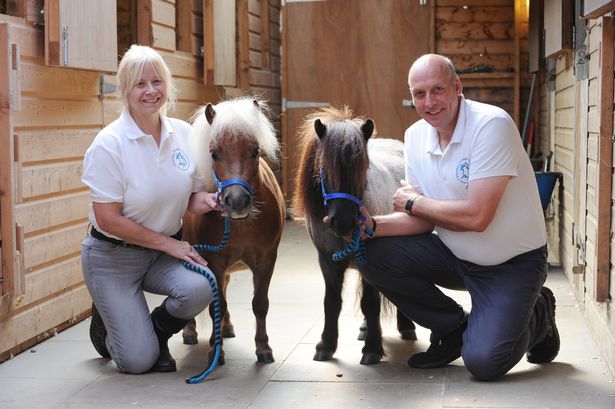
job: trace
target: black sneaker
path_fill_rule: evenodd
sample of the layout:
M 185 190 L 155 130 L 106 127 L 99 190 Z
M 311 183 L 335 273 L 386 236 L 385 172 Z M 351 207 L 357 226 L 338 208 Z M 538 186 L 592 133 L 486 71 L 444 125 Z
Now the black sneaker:
M 556 301 L 552 291 L 546 287 L 542 287 L 539 296 L 544 300 L 547 311 L 547 333 L 544 339 L 530 349 L 527 353 L 527 362 L 538 364 L 551 362 L 558 354 L 560 347 L 560 340 L 558 330 L 555 321 L 555 317 Z
M 91 341 L 96 351 L 104 358 L 111 358 L 105 342 L 107 336 L 107 332 L 102 319 L 93 302 L 91 312 L 91 321 L 89 333 Z
M 424 352 L 415 354 L 410 357 L 408 361 L 408 365 L 415 368 L 427 369 L 443 367 L 461 356 L 461 351 L 463 343 L 463 334 L 468 325 L 466 320 L 462 325 L 450 334 L 438 340 L 433 340 L 428 349 Z

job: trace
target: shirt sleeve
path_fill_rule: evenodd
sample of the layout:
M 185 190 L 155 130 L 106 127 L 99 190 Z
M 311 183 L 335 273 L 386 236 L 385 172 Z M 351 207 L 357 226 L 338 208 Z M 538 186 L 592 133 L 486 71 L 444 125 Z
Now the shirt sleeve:
M 423 191 L 415 175 L 413 167 L 411 152 L 417 148 L 412 146 L 412 141 L 414 140 L 411 135 L 411 129 L 409 128 L 406 132 L 404 136 L 404 151 L 405 173 L 405 180 L 417 189 L 421 194 Z
M 503 116 L 497 116 L 490 119 L 479 129 L 472 152 L 470 163 L 470 171 L 469 180 L 473 180 L 498 176 L 517 176 L 518 172 L 519 156 L 521 140 L 516 126 L 511 119 Z
M 124 174 L 124 168 L 119 153 L 113 150 L 101 143 L 94 143 L 88 150 L 85 155 L 84 160 L 82 182 L 90 188 L 91 197 L 93 202 L 104 203 L 119 202 L 123 202 L 125 189 L 126 180 Z

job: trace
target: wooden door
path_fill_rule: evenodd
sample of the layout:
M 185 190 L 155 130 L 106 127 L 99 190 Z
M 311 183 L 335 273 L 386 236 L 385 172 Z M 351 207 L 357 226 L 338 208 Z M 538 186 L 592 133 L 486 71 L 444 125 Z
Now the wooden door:
M 369 117 L 374 119 L 379 136 L 402 139 L 404 131 L 409 125 L 418 119 L 413 109 L 407 106 L 409 95 L 407 81 L 407 72 L 412 61 L 433 48 L 432 19 L 432 2 L 413 0 L 327 0 L 323 1 L 287 0 L 283 10 L 283 107 L 282 140 L 284 148 L 283 157 L 283 189 L 288 201 L 292 194 L 299 152 L 295 140 L 296 129 L 308 113 L 316 107 L 330 104 L 337 107 L 348 105 L 355 114 Z

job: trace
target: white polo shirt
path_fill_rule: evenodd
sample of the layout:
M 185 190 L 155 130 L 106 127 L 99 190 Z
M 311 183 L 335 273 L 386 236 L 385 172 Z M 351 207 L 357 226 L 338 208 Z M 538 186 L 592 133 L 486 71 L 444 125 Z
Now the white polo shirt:
M 473 180 L 498 176 L 512 176 L 491 223 L 484 232 L 458 232 L 435 226 L 440 238 L 457 257 L 481 265 L 494 265 L 503 263 L 513 257 L 546 245 L 546 232 L 543 213 L 534 172 L 522 144 L 518 129 L 508 114 L 498 107 L 469 100 L 462 97 L 457 124 L 451 141 L 445 149 L 441 150 L 436 129 L 423 120 L 418 121 L 405 131 L 406 179 L 426 196 L 442 200 L 467 200 L 469 183 Z
M 168 236 L 175 234 L 180 229 L 191 192 L 200 190 L 193 180 L 195 165 L 191 153 L 189 140 L 191 128 L 189 124 L 178 119 L 162 117 L 161 141 L 159 148 L 153 137 L 144 133 L 135 122 L 126 109 L 119 118 L 100 131 L 85 154 L 82 182 L 90 188 L 92 202 L 105 203 L 118 202 L 123 204 L 123 215 L 152 230 Z M 116 237 L 101 230 L 95 218 L 94 211 L 90 210 L 89 217 L 91 224 L 98 230 L 111 237 Z

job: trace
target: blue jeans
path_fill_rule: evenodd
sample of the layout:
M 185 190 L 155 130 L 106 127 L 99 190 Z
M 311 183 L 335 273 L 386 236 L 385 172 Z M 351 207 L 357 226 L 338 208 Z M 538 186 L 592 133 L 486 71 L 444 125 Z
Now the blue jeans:
M 478 379 L 491 380 L 502 376 L 518 363 L 526 352 L 546 336 L 548 322 L 545 305 L 537 304 L 538 294 L 545 281 L 547 272 L 547 251 L 545 246 L 517 256 L 499 265 L 483 266 L 459 259 L 447 248 L 435 233 L 412 236 L 376 238 L 367 242 L 367 263 L 359 268 L 366 280 L 377 288 L 409 318 L 418 324 L 432 331 L 432 339 L 440 339 L 455 330 L 463 323 L 466 314 L 458 303 L 441 291 L 438 287 L 468 291 L 472 301 L 471 312 L 468 317 L 468 325 L 463 337 L 462 355 L 466 368 Z
M 159 354 L 159 344 L 151 322 L 149 309 L 143 291 L 167 296 L 166 307 L 171 316 L 189 320 L 206 308 L 213 298 L 213 292 L 207 279 L 201 274 L 190 271 L 183 266 L 181 261 L 159 251 L 139 248 L 125 247 L 94 238 L 89 235 L 83 241 L 81 255 L 83 273 L 86 285 L 103 320 L 108 334 L 106 344 L 110 354 L 120 371 L 128 373 L 142 373 L 148 371 L 155 363 Z

